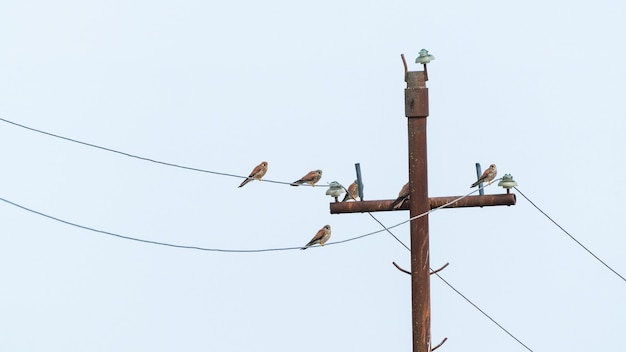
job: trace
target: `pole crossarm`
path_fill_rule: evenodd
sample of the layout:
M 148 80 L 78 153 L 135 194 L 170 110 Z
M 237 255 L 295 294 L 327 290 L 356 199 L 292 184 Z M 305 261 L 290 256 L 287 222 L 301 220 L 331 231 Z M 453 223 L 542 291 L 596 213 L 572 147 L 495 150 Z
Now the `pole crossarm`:
M 394 199 L 388 200 L 380 200 L 330 203 L 330 213 L 335 214 L 365 212 L 393 211 L 392 204 Z M 512 193 L 502 194 L 476 196 L 468 196 L 457 201 L 443 208 L 477 207 L 490 206 L 499 206 L 504 205 L 508 206 L 516 204 L 516 196 Z M 451 196 L 449 197 L 433 197 L 429 198 L 430 209 L 438 208 L 461 197 L 462 196 Z M 409 205 L 406 201 L 398 210 L 409 210 Z

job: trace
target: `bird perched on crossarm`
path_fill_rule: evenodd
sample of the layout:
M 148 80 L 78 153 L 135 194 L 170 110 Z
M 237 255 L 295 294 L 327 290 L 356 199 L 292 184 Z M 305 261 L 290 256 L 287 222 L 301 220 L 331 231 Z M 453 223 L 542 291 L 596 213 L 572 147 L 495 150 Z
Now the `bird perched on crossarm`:
M 408 181 L 402 188 L 398 195 L 398 197 L 392 204 L 392 208 L 395 210 L 399 209 L 404 203 L 404 202 L 410 198 L 410 189 Z
M 240 188 L 255 179 L 261 181 L 262 178 L 266 173 L 268 169 L 268 163 L 265 161 L 263 161 L 253 169 L 249 176 L 238 186 Z
M 489 186 L 495 177 L 496 177 L 497 173 L 497 169 L 495 164 L 491 164 L 483 173 L 477 181 L 472 184 L 470 188 L 471 188 L 475 187 L 481 183 L 486 182 L 488 182 Z
M 291 183 L 290 185 L 293 186 L 298 186 L 305 183 L 309 183 L 311 186 L 315 186 L 316 183 L 321 179 L 322 175 L 322 170 L 317 169 L 319 170 L 315 170 L 311 171 L 304 176 L 300 179 Z
M 351 184 L 350 184 L 347 190 L 347 192 L 342 201 L 343 202 L 345 202 L 351 199 L 356 200 L 359 195 L 359 193 L 358 180 L 356 180 Z
M 317 244 L 321 244 L 319 245 L 324 246 L 327 241 L 329 240 L 331 233 L 331 229 L 330 225 L 325 225 L 325 226 L 321 228 L 311 240 L 305 246 L 300 249 L 304 250 L 311 246 Z

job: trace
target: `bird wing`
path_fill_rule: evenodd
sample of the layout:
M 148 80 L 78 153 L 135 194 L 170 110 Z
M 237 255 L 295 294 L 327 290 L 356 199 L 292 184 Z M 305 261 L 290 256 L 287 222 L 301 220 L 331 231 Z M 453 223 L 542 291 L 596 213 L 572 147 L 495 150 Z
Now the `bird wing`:
M 489 168 L 485 170 L 478 180 L 472 184 L 470 188 L 472 188 L 483 182 L 489 181 L 495 178 L 494 166 L 490 166 Z
M 342 201 L 343 202 L 348 201 L 346 200 L 352 199 L 356 200 L 356 198 L 358 195 L 358 185 L 357 181 L 356 181 L 349 185 L 347 192 Z
M 398 195 L 399 198 L 408 196 L 410 192 L 409 183 L 407 182 L 402 188 Z
M 265 163 L 261 163 L 254 168 L 250 174 L 249 177 L 259 178 L 263 177 L 267 170 L 265 165 L 263 164 Z
M 400 207 L 402 205 L 403 201 L 407 199 L 409 197 L 410 191 L 409 183 L 406 183 L 402 188 L 400 192 L 399 193 L 398 197 L 392 204 L 392 208 L 396 209 Z
M 321 228 L 312 239 L 310 242 L 310 243 L 321 240 L 325 233 L 326 233 L 326 229 L 325 228 Z
M 308 182 L 309 182 L 316 179 L 318 177 L 319 177 L 318 173 L 315 171 L 311 171 L 301 178 L 301 181 Z

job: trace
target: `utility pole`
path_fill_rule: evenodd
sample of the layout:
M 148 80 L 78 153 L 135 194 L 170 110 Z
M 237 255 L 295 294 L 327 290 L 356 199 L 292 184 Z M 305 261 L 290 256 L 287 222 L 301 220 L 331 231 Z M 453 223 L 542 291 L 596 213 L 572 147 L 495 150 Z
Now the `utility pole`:
M 450 201 L 461 197 L 441 197 L 429 198 L 428 190 L 426 120 L 429 114 L 428 91 L 426 84 L 428 77 L 426 64 L 423 71 L 408 71 L 402 55 L 405 66 L 405 80 L 407 84 L 405 91 L 405 114 L 408 120 L 408 146 L 410 198 L 400 209 L 409 210 L 411 218 L 446 204 Z M 431 314 L 430 309 L 430 284 L 429 231 L 428 214 L 411 221 L 410 227 L 411 241 L 412 324 L 413 340 L 413 352 L 432 352 L 430 329 Z M 384 200 L 330 203 L 330 214 L 362 212 L 392 211 L 393 199 Z M 505 205 L 514 205 L 516 200 L 514 194 L 509 194 L 470 196 L 466 197 L 446 208 Z

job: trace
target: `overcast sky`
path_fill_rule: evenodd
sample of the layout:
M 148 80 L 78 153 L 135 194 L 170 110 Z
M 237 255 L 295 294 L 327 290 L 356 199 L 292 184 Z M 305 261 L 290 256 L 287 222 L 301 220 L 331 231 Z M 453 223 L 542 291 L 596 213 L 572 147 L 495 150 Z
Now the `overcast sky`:
M 322 186 L 335 180 L 347 186 L 355 179 L 354 163 L 361 163 L 366 200 L 393 199 L 408 178 L 407 144 L 402 53 L 407 56 L 410 71 L 423 68 L 413 63 L 420 49 L 427 48 L 436 58 L 429 67 L 428 167 L 430 196 L 463 196 L 476 177 L 473 163 L 497 164 L 500 176 L 512 173 L 522 192 L 623 277 L 626 273 L 626 237 L 622 228 L 626 191 L 621 182 L 626 172 L 626 64 L 626 5 L 618 1 L 527 1 L 513 4 L 500 1 L 316 1 L 10 1 L 0 6 L 0 117 L 33 128 L 128 153 L 188 167 L 245 176 L 261 161 L 269 161 L 268 180 L 292 182 L 311 170 L 323 169 Z M 77 228 L 0 201 L 0 351 L 411 351 L 411 311 L 410 278 L 393 267 L 392 260 L 409 269 L 409 252 L 386 232 L 322 248 L 254 253 L 222 253 L 169 247 L 127 240 Z M 332 225 L 332 243 L 376 231 L 382 227 L 366 214 L 331 215 L 324 187 L 296 187 L 257 180 L 237 189 L 241 179 L 161 165 L 47 136 L 0 121 L 2 199 L 72 223 L 125 236 L 180 245 L 224 249 L 265 249 L 303 246 L 324 224 Z M 626 282 L 592 257 L 518 194 L 516 206 L 440 210 L 430 215 L 431 267 L 451 263 L 440 275 L 533 351 L 621 351 L 626 320 Z M 436 277 L 431 277 L 433 345 L 448 337 L 440 351 L 523 351 L 527 350 Z M 406 211 L 373 214 L 389 227 L 409 218 Z M 396 237 L 409 244 L 409 224 L 392 229 Z M 495 185 L 485 189 L 488 195 L 505 192 Z

